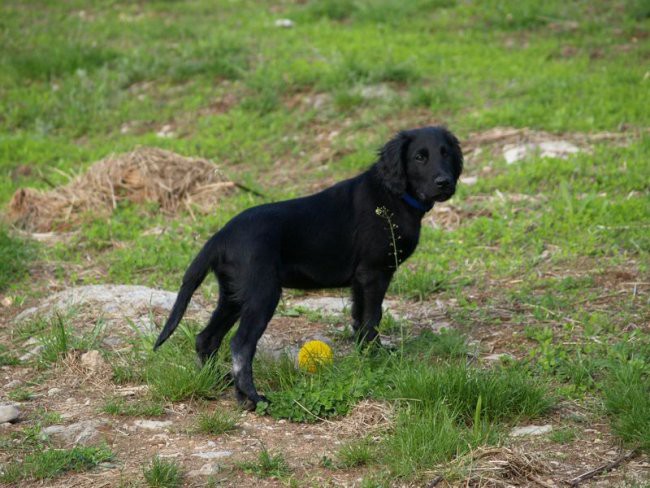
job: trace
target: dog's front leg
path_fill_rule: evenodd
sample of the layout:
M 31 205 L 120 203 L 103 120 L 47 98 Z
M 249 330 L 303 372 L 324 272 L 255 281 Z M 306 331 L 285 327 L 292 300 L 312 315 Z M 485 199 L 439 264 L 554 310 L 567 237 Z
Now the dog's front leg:
M 359 324 L 355 319 L 356 331 L 357 343 L 369 343 L 378 340 L 378 333 L 377 329 L 382 317 L 382 306 L 383 300 L 391 279 L 393 273 L 382 273 L 374 271 L 359 274 L 353 286 L 354 299 L 360 304 L 360 313 L 361 319 Z

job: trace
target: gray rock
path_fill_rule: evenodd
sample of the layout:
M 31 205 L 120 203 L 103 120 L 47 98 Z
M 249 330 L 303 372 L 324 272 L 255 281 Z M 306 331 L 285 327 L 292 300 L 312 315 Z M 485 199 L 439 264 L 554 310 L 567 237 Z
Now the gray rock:
M 26 309 L 15 317 L 14 322 L 18 323 L 38 317 L 48 319 L 56 313 L 66 313 L 69 309 L 82 306 L 91 309 L 95 317 L 103 319 L 103 343 L 110 347 L 121 347 L 125 335 L 133 335 L 137 332 L 149 333 L 158 329 L 152 320 L 151 310 L 166 312 L 171 310 L 176 298 L 176 293 L 141 286 L 123 285 L 89 285 L 68 289 L 52 295 L 41 301 L 39 305 Z M 209 311 L 197 305 L 201 297 L 196 297 L 188 306 L 188 313 L 199 319 L 209 316 Z M 20 359 L 27 361 L 39 353 L 40 349 L 34 349 Z M 97 326 L 93 320 L 78 325 L 89 328 Z
M 362 97 L 366 99 L 383 98 L 387 98 L 393 95 L 394 92 L 392 90 L 388 85 L 382 84 L 376 85 L 370 85 L 362 87 L 359 93 Z
M 20 362 L 24 362 L 28 361 L 37 356 L 43 351 L 44 347 L 43 345 L 38 345 L 26 353 L 19 357 Z
M 308 310 L 318 312 L 324 315 L 340 315 L 348 312 L 351 307 L 351 300 L 347 297 L 318 296 L 314 297 L 308 297 L 291 303 L 291 306 Z M 389 300 L 385 300 L 383 305 L 384 311 L 387 311 L 399 319 L 399 315 L 394 310 L 396 302 Z
M 11 381 L 4 386 L 5 389 L 12 389 L 17 387 L 21 385 L 22 383 L 21 381 L 16 379 Z
M 153 308 L 159 308 L 170 311 L 176 299 L 176 293 L 134 285 L 88 285 L 79 287 L 70 288 L 57 293 L 47 298 L 37 306 L 27 309 L 16 316 L 15 321 L 20 322 L 37 315 L 49 317 L 58 311 L 65 311 L 71 307 L 86 304 L 91 304 L 95 306 L 99 314 L 111 315 L 116 314 L 123 314 L 127 317 L 134 317 L 136 311 L 147 311 Z M 198 309 L 196 304 L 191 303 L 189 309 Z
M 225 450 L 223 451 L 213 451 L 199 452 L 191 455 L 197 457 L 204 459 L 214 459 L 230 457 L 233 453 L 230 451 Z
M 543 158 L 559 158 L 566 159 L 569 155 L 581 152 L 580 148 L 569 142 L 561 140 L 555 141 L 546 141 L 538 143 L 530 143 L 514 145 L 506 145 L 503 149 L 503 153 L 507 164 L 513 164 L 524 159 L 531 156 L 538 155 Z
M 68 444 L 77 445 L 86 445 L 94 443 L 101 440 L 101 434 L 97 429 L 106 424 L 99 420 L 87 420 L 67 425 L 52 425 L 42 430 L 43 434 Z
M 133 422 L 135 426 L 143 429 L 152 430 L 157 430 L 166 428 L 172 425 L 173 421 L 165 421 L 143 420 L 137 420 Z
M 295 23 L 292 20 L 288 19 L 278 19 L 274 22 L 276 27 L 286 28 L 290 28 L 294 27 Z
M 219 472 L 220 468 L 218 464 L 208 463 L 204 465 L 198 470 L 192 470 L 188 472 L 188 477 L 208 476 L 213 475 Z
M 529 435 L 533 436 L 542 435 L 551 432 L 553 429 L 552 425 L 549 424 L 541 426 L 533 425 L 519 427 L 515 428 L 510 432 L 510 436 L 515 437 L 520 437 Z
M 478 181 L 478 177 L 476 176 L 466 176 L 460 178 L 460 182 L 464 185 L 470 186 L 475 185 Z
M 20 411 L 15 406 L 9 405 L 0 405 L 0 424 L 8 422 L 14 423 L 13 422 L 17 421 L 20 415 Z
M 49 389 L 46 396 L 51 397 L 58 395 L 62 390 L 62 389 L 55 387 L 54 386 L 53 388 Z

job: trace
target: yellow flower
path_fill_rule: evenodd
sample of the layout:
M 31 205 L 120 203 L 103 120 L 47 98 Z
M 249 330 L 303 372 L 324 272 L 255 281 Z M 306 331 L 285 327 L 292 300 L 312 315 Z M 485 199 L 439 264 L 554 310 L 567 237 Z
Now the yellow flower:
M 298 354 L 298 363 L 301 369 L 303 369 L 311 373 L 315 373 L 321 366 L 332 363 L 333 359 L 333 352 L 329 345 L 319 340 L 313 340 L 304 344 Z

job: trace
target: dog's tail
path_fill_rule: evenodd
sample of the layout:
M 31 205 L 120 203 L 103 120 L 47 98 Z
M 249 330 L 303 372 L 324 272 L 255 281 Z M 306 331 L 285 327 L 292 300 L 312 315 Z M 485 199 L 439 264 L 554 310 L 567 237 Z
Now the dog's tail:
M 195 291 L 201 284 L 212 266 L 217 254 L 217 240 L 215 235 L 204 246 L 192 262 L 184 275 L 182 284 L 171 312 L 164 326 L 153 347 L 154 351 L 170 337 L 178 326 Z

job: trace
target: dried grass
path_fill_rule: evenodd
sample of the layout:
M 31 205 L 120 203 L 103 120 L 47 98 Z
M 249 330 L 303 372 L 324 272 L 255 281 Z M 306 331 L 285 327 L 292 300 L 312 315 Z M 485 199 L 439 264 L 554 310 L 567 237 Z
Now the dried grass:
M 87 172 L 71 180 L 68 184 L 45 192 L 27 188 L 17 190 L 10 201 L 7 216 L 12 224 L 26 230 L 40 232 L 68 230 L 88 215 L 99 216 L 109 215 L 121 200 L 139 203 L 152 202 L 158 204 L 161 210 L 167 213 L 173 213 L 184 207 L 191 211 L 191 206 L 195 206 L 201 210 L 212 208 L 219 198 L 236 186 L 234 182 L 228 180 L 213 163 L 205 159 L 184 157 L 169 151 L 156 148 L 140 148 L 132 152 L 111 156 L 93 164 Z
M 354 406 L 350 412 L 344 417 L 335 421 L 329 421 L 322 424 L 323 431 L 329 435 L 334 434 L 346 438 L 351 437 L 358 438 L 389 429 L 393 424 L 394 414 L 392 404 L 368 400 L 363 400 Z
M 552 482 L 545 481 L 540 477 L 550 471 L 548 467 L 539 456 L 517 450 L 513 450 L 503 447 L 496 448 L 480 448 L 474 451 L 469 455 L 471 459 L 471 466 L 469 474 L 462 486 L 482 487 L 540 486 L 544 487 L 555 486 Z

